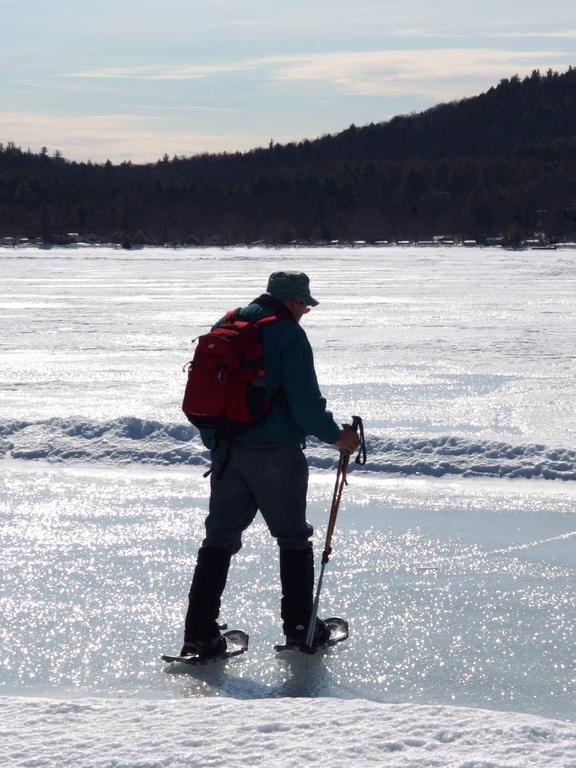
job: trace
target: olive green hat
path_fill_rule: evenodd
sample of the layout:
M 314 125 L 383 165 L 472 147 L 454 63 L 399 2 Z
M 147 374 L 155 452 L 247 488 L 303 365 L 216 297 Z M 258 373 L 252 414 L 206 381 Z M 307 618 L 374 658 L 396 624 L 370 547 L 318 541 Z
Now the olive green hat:
M 274 297 L 283 300 L 287 300 L 293 298 L 300 300 L 309 306 L 316 306 L 319 302 L 310 295 L 309 284 L 309 278 L 305 273 L 292 271 L 279 271 L 271 274 L 268 281 L 267 292 Z

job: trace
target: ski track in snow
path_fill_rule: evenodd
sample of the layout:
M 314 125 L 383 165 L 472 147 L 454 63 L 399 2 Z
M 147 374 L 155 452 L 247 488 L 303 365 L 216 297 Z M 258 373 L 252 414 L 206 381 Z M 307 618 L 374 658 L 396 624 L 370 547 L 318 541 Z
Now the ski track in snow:
M 42 459 L 54 462 L 109 462 L 117 464 L 136 463 L 159 465 L 209 465 L 209 453 L 200 442 L 197 430 L 193 426 L 123 416 L 111 421 L 99 422 L 76 418 L 50 418 L 38 421 L 0 420 L 0 456 L 29 460 Z M 554 448 L 539 444 L 516 445 L 500 441 L 472 440 L 456 436 L 412 437 L 380 437 L 367 435 L 368 461 L 366 471 L 402 475 L 485 477 L 529 478 L 576 480 L 576 451 L 565 448 Z M 336 463 L 336 452 L 330 447 L 310 439 L 307 454 L 310 467 L 332 469 Z
M 228 699 L 192 701 L 110 700 L 86 699 L 71 700 L 0 698 L 2 718 L 3 768 L 177 768 L 206 768 L 210 766 L 281 766 L 288 768 L 310 765 L 338 767 L 384 765 L 396 768 L 576 768 L 576 724 L 527 715 L 439 706 L 387 705 L 358 700 L 349 701 L 293 699 L 275 701 L 236 701 Z

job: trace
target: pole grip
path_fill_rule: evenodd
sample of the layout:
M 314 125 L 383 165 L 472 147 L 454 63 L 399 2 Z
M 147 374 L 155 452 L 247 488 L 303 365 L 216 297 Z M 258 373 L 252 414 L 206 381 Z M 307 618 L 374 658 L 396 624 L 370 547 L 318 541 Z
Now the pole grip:
M 364 432 L 363 422 L 362 418 L 356 415 L 352 415 L 352 424 L 344 424 L 342 428 L 352 430 L 358 434 L 360 439 L 360 443 L 358 453 L 355 459 L 355 463 L 361 465 L 366 465 L 367 456 Z

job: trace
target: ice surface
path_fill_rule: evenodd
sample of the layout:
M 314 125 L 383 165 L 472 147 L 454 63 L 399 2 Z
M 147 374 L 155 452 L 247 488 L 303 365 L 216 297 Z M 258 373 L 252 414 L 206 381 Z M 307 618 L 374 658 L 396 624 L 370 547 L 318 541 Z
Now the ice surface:
M 136 254 L 102 249 L 0 251 L 3 294 L 0 309 L 0 470 L 2 485 L 0 513 L 0 638 L 3 765 L 151 768 L 180 765 L 331 764 L 521 768 L 529 766 L 576 768 L 574 726 L 541 718 L 576 720 L 576 486 L 573 481 L 576 462 L 575 384 L 576 254 L 463 249 L 366 249 L 143 250 Z M 307 270 L 321 305 L 304 320 L 315 351 L 321 386 L 340 422 L 359 412 L 365 418 L 370 454 L 370 470 L 351 473 L 322 596 L 322 614 L 344 614 L 351 622 L 351 640 L 320 659 L 277 660 L 271 645 L 280 639 L 278 565 L 274 546 L 261 522 L 251 529 L 233 567 L 222 612 L 227 621 L 251 630 L 251 652 L 226 667 L 182 673 L 159 664 L 160 653 L 179 649 L 185 598 L 206 511 L 205 450 L 178 412 L 192 340 L 225 310 L 260 294 L 269 272 L 284 267 Z M 334 450 L 311 441 L 308 451 L 312 471 L 310 513 L 320 551 L 333 480 Z
M 221 612 L 230 627 L 247 629 L 251 635 L 250 651 L 226 670 L 201 668 L 194 676 L 159 664 L 160 654 L 179 651 L 185 600 L 205 516 L 207 483 L 199 469 L 175 470 L 65 468 L 13 462 L 5 466 L 1 544 L 4 585 L 0 633 L 4 661 L 0 681 L 5 692 L 177 697 L 227 694 L 240 698 L 299 696 L 361 697 L 386 702 L 443 703 L 522 711 L 561 717 L 575 716 L 576 598 L 576 487 L 543 482 L 389 479 L 352 475 L 334 538 L 334 552 L 326 572 L 322 601 L 323 615 L 343 615 L 350 621 L 351 641 L 334 649 L 323 661 L 307 658 L 277 659 L 272 645 L 280 640 L 278 559 L 275 546 L 261 521 L 248 531 L 242 551 L 234 560 Z M 334 475 L 318 471 L 311 485 L 309 517 L 323 539 Z

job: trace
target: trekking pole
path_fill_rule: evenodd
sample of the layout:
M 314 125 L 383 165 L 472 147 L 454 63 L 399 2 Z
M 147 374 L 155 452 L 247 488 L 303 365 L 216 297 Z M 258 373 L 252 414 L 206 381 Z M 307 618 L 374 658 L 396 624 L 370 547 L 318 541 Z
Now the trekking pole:
M 350 456 L 349 451 L 341 450 L 337 471 L 336 481 L 333 495 L 324 548 L 322 556 L 321 569 L 312 610 L 307 631 L 305 648 L 309 653 L 313 652 L 313 641 L 325 568 L 332 551 L 331 543 L 344 486 L 347 482 L 347 472 Z M 353 416 L 351 425 L 343 425 L 345 429 L 351 429 L 360 435 L 360 447 L 354 463 L 362 465 L 366 464 L 366 450 L 362 417 Z

